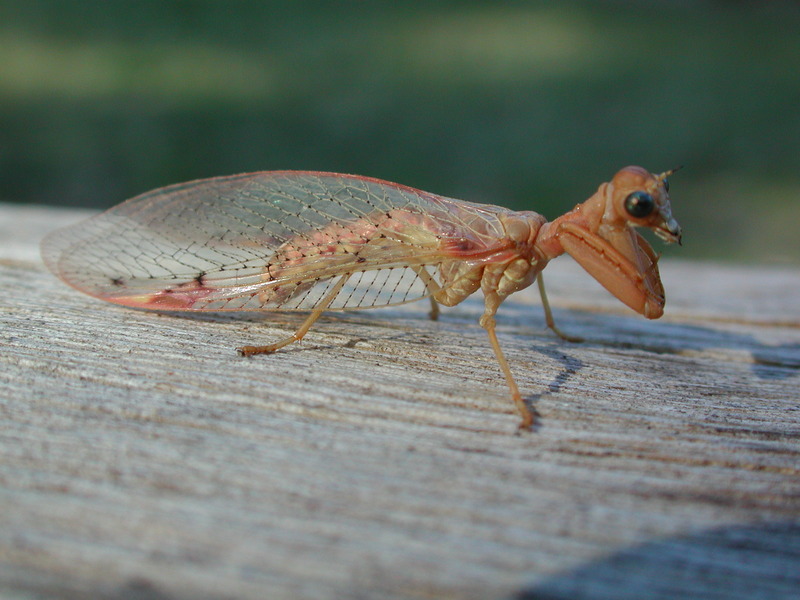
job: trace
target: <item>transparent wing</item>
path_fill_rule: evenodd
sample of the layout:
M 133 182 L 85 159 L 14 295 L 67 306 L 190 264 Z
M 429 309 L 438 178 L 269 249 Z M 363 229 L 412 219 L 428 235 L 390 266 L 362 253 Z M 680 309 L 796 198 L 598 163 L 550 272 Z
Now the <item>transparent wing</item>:
M 467 266 L 503 249 L 504 232 L 498 216 L 508 209 L 452 200 L 396 184 L 364 177 L 325 173 L 287 171 L 258 173 L 196 181 L 163 188 L 138 196 L 88 220 L 52 233 L 42 242 L 42 255 L 49 269 L 73 287 L 101 299 L 130 306 L 170 310 L 196 310 L 313 309 L 339 277 L 348 276 L 347 283 L 331 305 L 331 309 L 364 308 L 412 301 L 454 283 L 452 267 L 443 275 L 442 265 L 460 261 Z

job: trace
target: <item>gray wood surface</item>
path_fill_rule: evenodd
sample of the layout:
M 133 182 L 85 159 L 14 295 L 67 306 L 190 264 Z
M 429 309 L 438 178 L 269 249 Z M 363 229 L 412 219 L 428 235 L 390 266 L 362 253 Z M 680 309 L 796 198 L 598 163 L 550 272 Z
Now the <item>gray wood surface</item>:
M 0 598 L 261 598 L 798 598 L 800 585 L 800 269 L 683 263 L 674 249 L 661 264 L 668 300 L 665 318 L 648 322 L 621 306 L 567 258 L 555 261 L 545 272 L 559 325 L 588 339 L 582 344 L 563 343 L 545 330 L 535 289 L 519 293 L 500 308 L 499 334 L 518 383 L 542 418 L 536 431 L 516 436 L 517 418 L 482 328 L 480 296 L 444 312 L 439 323 L 426 320 L 427 304 L 325 316 L 303 342 L 273 355 L 242 359 L 233 349 L 241 344 L 273 340 L 291 331 L 298 318 L 285 315 L 179 317 L 125 309 L 85 297 L 46 272 L 38 256 L 38 241 L 46 231 L 75 220 L 83 213 L 4 205 L 0 215 Z

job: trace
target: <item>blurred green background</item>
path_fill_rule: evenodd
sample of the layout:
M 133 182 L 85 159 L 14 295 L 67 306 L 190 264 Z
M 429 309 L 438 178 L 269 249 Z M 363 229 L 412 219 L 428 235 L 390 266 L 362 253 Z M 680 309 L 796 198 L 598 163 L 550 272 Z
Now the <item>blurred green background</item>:
M 685 248 L 665 250 L 668 256 L 800 265 L 800 7 L 797 2 L 611 1 L 577 2 L 405 2 L 374 0 L 360 2 L 46 1 L 0 2 L 0 201 L 106 207 L 146 190 L 184 180 L 256 170 L 313 169 L 372 175 L 453 197 L 534 210 L 552 219 L 584 199 L 623 165 L 639 164 L 656 172 L 686 164 L 672 179 L 673 212 L 684 227 Z

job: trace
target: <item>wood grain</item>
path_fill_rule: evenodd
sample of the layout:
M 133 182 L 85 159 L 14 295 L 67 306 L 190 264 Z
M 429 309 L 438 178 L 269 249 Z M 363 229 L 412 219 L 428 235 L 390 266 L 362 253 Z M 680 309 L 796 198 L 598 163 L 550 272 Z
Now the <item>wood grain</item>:
M 80 218 L 81 212 L 1 205 L 0 214 L 0 595 L 4 598 L 749 598 L 797 598 L 800 577 L 800 269 L 679 262 L 671 249 L 661 268 L 669 301 L 664 319 L 648 322 L 624 308 L 568 259 L 559 259 L 544 271 L 559 326 L 588 339 L 584 344 L 564 344 L 545 330 L 535 289 L 514 295 L 499 311 L 499 336 L 521 389 L 542 417 L 536 432 L 516 436 L 517 417 L 478 318 L 482 307 L 478 295 L 429 322 L 425 302 L 395 308 L 325 316 L 301 343 L 270 356 L 242 359 L 233 349 L 241 344 L 271 341 L 291 331 L 299 318 L 285 315 L 168 316 L 107 305 L 70 289 L 46 272 L 38 256 L 38 240 L 49 230 Z

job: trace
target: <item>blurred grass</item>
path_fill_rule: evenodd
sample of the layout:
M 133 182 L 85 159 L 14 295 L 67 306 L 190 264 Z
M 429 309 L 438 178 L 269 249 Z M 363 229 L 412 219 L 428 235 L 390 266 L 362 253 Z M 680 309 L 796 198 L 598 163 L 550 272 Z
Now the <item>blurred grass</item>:
M 0 200 L 105 207 L 148 189 L 183 180 L 254 170 L 311 169 L 358 173 L 393 180 L 449 196 L 535 210 L 553 218 L 584 199 L 623 165 L 637 163 L 656 171 L 687 165 L 672 181 L 673 211 L 685 229 L 685 248 L 666 250 L 669 255 L 743 261 L 800 264 L 800 100 L 800 8 L 796 2 L 405 2 L 374 1 L 357 3 L 297 2 L 76 2 L 35 0 L 0 4 Z

